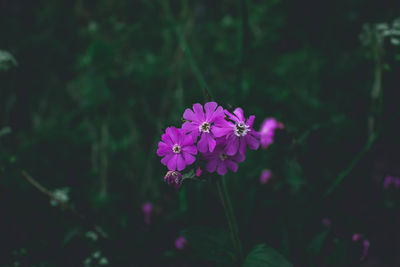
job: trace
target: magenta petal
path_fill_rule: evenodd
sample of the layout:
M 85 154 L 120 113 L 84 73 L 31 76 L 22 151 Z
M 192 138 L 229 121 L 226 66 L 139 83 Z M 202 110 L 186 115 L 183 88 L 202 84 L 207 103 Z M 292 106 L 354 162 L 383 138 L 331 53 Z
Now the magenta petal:
M 217 160 L 213 159 L 215 160 L 211 160 L 207 162 L 206 166 L 206 170 L 211 173 L 215 172 L 217 164 Z
M 184 122 L 182 125 L 182 129 L 186 132 L 191 132 L 197 130 L 198 132 L 199 125 L 197 123 L 191 122 Z
M 246 138 L 242 137 L 241 139 L 240 137 L 239 144 L 240 142 L 239 147 L 239 153 L 244 155 L 246 151 Z
M 216 144 L 216 142 L 214 138 L 209 134 L 207 134 L 207 137 L 209 149 L 210 152 L 213 152 L 215 148 Z
M 192 110 L 188 108 L 189 109 L 186 109 L 183 115 L 183 118 L 186 120 L 192 121 L 196 121 L 197 120 L 195 115 L 193 111 Z
M 186 165 L 189 165 L 193 163 L 196 159 L 194 156 L 189 153 L 185 152 L 182 153 L 184 159 L 186 163 Z
M 220 163 L 222 164 L 219 164 L 217 171 L 217 173 L 221 175 L 225 175 L 227 171 L 227 169 L 224 163 Z
M 228 160 L 227 159 L 226 164 L 228 168 L 229 169 L 234 172 L 237 172 L 238 168 L 237 162 L 236 164 L 234 161 Z
M 197 151 L 196 146 L 192 145 L 188 146 L 183 146 L 182 150 L 184 150 L 182 151 L 188 153 L 193 154 L 197 154 Z
M 232 135 L 228 138 L 226 148 L 226 154 L 232 156 L 236 154 L 238 150 L 239 146 L 239 138 L 237 136 L 233 135 Z
M 204 121 L 205 119 L 204 113 L 202 105 L 197 103 L 193 105 L 193 109 L 196 117 L 196 120 L 200 121 Z
M 165 134 L 164 133 L 161 137 L 162 141 L 168 145 L 173 146 L 174 144 L 169 135 Z
M 222 137 L 227 135 L 233 132 L 233 128 L 229 127 L 219 127 L 214 125 L 211 129 L 211 131 L 214 135 L 216 137 Z
M 168 165 L 168 163 L 174 155 L 172 152 L 171 154 L 167 154 L 166 156 L 161 159 L 161 163 L 166 166 Z
M 172 143 L 175 144 L 178 142 L 178 130 L 174 127 L 168 127 L 166 130 L 167 136 L 168 134 L 171 139 Z
M 182 171 L 186 166 L 186 163 L 182 155 L 180 154 L 178 154 L 177 157 L 177 169 L 178 171 Z
M 213 122 L 221 120 L 224 120 L 225 114 L 224 116 L 223 109 L 222 107 L 218 107 L 215 111 L 210 117 L 209 119 L 208 117 L 209 122 Z
M 171 147 L 166 144 L 165 143 L 160 141 L 158 144 L 157 155 L 159 156 L 163 156 L 171 152 L 172 152 Z
M 192 135 L 186 135 L 184 138 L 183 143 L 182 141 L 182 146 L 189 146 L 193 145 L 194 141 L 192 137 Z
M 198 149 L 201 153 L 204 153 L 208 151 L 208 147 L 206 134 L 202 134 L 201 138 L 200 139 L 200 140 L 197 145 Z
M 217 107 L 217 103 L 215 102 L 207 102 L 204 106 L 204 107 L 206 114 L 206 120 L 210 121 L 211 118 L 213 114 Z
M 237 153 L 236 155 L 231 158 L 233 159 L 237 162 L 243 162 L 245 159 L 245 154 L 243 154 Z
M 251 115 L 248 119 L 246 124 L 250 126 L 251 127 L 252 127 L 255 119 L 255 116 L 253 115 Z
M 235 114 L 240 121 L 245 121 L 244 113 L 242 108 L 238 107 L 240 108 L 236 108 L 233 113 Z
M 174 171 L 177 169 L 177 154 L 175 154 L 175 156 L 174 154 L 168 162 L 167 166 L 169 170 Z
M 249 134 L 245 136 L 247 145 L 249 146 L 249 148 L 254 150 L 258 149 L 259 145 L 259 141 L 251 135 Z

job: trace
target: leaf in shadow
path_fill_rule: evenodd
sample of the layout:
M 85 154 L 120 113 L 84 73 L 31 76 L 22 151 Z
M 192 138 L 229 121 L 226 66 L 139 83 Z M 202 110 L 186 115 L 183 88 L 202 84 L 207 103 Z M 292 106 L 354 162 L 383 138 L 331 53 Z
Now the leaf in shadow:
M 247 256 L 244 262 L 243 267 L 292 267 L 293 265 L 289 262 L 279 253 L 274 249 L 264 244 L 260 244 L 255 246 L 251 252 Z

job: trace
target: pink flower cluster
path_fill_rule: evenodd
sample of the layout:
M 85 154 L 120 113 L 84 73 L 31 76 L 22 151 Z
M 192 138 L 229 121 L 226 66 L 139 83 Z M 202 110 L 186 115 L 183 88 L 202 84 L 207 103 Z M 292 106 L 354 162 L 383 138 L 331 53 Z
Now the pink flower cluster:
M 158 146 L 157 155 L 162 157 L 161 162 L 163 165 L 167 166 L 170 171 L 178 172 L 183 170 L 189 165 L 193 164 L 196 160 L 196 155 L 200 154 L 199 159 L 205 161 L 205 170 L 210 173 L 216 172 L 220 175 L 225 175 L 228 170 L 235 172 L 238 170 L 238 162 L 244 161 L 247 148 L 254 150 L 258 149 L 260 145 L 267 147 L 264 140 L 267 140 L 268 145 L 272 143 L 275 129 L 280 129 L 284 126 L 274 119 L 267 119 L 264 123 L 260 132 L 256 131 L 253 127 L 255 116 L 252 115 L 246 118 L 242 108 L 236 108 L 232 113 L 218 105 L 216 102 L 208 102 L 203 106 L 200 104 L 194 104 L 192 109 L 186 109 L 183 115 L 184 122 L 181 128 L 168 127 L 162 136 Z M 172 172 L 164 179 L 170 184 L 176 187 L 177 183 L 171 176 Z M 199 176 L 201 170 L 196 170 L 196 176 Z
M 400 186 L 400 178 L 388 175 L 384 178 L 383 185 L 385 189 L 388 189 L 392 187 L 398 189 Z

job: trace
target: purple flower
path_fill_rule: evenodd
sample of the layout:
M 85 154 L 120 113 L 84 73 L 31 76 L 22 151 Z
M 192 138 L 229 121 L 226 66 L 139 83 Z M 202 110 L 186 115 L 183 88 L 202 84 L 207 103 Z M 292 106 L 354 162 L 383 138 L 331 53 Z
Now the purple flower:
M 364 236 L 361 234 L 353 234 L 352 239 L 354 241 L 358 241 L 359 240 Z
M 199 166 L 196 170 L 195 175 L 196 177 L 200 177 L 203 171 L 202 170 Z
M 204 153 L 208 151 L 212 152 L 216 146 L 216 142 L 214 134 L 214 123 L 220 120 L 223 120 L 224 118 L 223 108 L 214 102 L 209 102 L 204 105 L 205 113 L 204 113 L 202 105 L 197 103 L 193 105 L 193 111 L 190 109 L 186 109 L 182 117 L 187 121 L 183 123 L 182 128 L 184 130 L 192 135 L 194 141 L 196 142 L 200 135 L 200 139 L 196 146 L 200 152 Z
M 262 124 L 260 131 L 260 140 L 262 148 L 266 149 L 269 145 L 273 143 L 274 141 L 275 130 L 278 129 L 283 129 L 284 125 L 280 122 L 279 122 L 274 118 L 266 118 Z
M 386 176 L 384 179 L 383 185 L 385 189 L 389 189 L 390 186 L 393 182 L 394 177 L 390 176 Z
M 223 175 L 227 174 L 227 169 L 232 170 L 230 171 L 236 172 L 238 168 L 237 162 L 242 162 L 245 158 L 244 154 L 237 153 L 236 155 L 232 156 L 228 155 L 225 149 L 223 144 L 218 140 L 218 144 L 213 152 L 208 152 L 203 154 L 203 158 L 207 161 L 206 166 L 206 170 L 211 173 L 217 171 L 218 174 Z
M 370 244 L 368 240 L 365 238 L 363 234 L 353 234 L 352 239 L 353 241 L 357 242 L 361 240 L 362 240 L 362 245 L 363 249 L 362 254 L 360 258 L 360 260 L 364 260 L 366 258 Z
M 363 243 L 363 250 L 362 255 L 360 259 L 361 260 L 365 259 L 367 255 L 370 244 L 368 240 L 366 239 L 364 239 L 362 245 Z
M 265 184 L 271 179 L 272 175 L 270 170 L 266 169 L 262 171 L 260 177 L 260 182 L 261 184 Z
M 393 181 L 394 184 L 396 189 L 400 187 L 400 178 L 399 177 L 395 177 Z
M 400 178 L 398 177 L 397 177 L 389 176 L 389 175 L 384 178 L 383 185 L 385 189 L 388 189 L 393 185 L 396 189 L 400 187 Z
M 180 171 L 184 169 L 188 165 L 192 164 L 196 159 L 193 155 L 197 154 L 197 150 L 194 144 L 193 139 L 191 135 L 185 135 L 183 131 L 174 127 L 168 127 L 165 134 L 162 135 L 162 141 L 160 141 L 158 145 L 157 156 L 163 156 L 161 163 L 167 166 L 169 170 L 173 171 L 177 170 Z
M 175 241 L 175 246 L 177 250 L 182 250 L 186 247 L 187 243 L 187 240 L 183 237 L 182 236 L 178 237 Z
M 242 155 L 246 154 L 245 153 L 247 145 L 251 149 L 256 150 L 259 146 L 259 133 L 252 128 L 255 118 L 254 114 L 246 120 L 244 116 L 242 108 L 236 108 L 232 114 L 225 110 L 226 115 L 228 116 L 228 120 L 221 120 L 216 123 L 216 127 L 213 134 L 217 137 L 225 137 L 226 143 L 226 154 L 230 156 L 235 156 L 238 152 Z
M 328 218 L 323 218 L 321 221 L 323 225 L 324 226 L 328 228 L 331 226 L 331 220 Z
M 180 186 L 182 181 L 182 174 L 177 171 L 168 171 L 165 176 L 164 179 L 164 181 L 168 183 L 169 186 L 173 185 L 177 190 Z
M 142 207 L 142 211 L 144 215 L 144 221 L 146 224 L 150 224 L 151 220 L 152 206 L 153 205 L 149 202 L 145 202 L 147 203 L 143 203 Z

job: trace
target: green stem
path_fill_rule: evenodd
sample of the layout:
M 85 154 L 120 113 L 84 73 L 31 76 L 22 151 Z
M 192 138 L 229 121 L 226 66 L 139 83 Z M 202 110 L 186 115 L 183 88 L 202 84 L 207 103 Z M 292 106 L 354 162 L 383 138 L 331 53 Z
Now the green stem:
M 180 46 L 197 80 L 202 89 L 203 94 L 206 99 L 206 101 L 214 99 L 213 95 L 196 60 L 193 55 L 186 39 L 183 31 L 181 31 L 179 26 L 172 13 L 169 5 L 169 1 L 161 1 L 163 7 L 169 21 L 177 37 Z
M 353 169 L 362 158 L 369 150 L 372 146 L 376 140 L 378 135 L 377 133 L 374 133 L 368 140 L 364 147 L 363 148 L 352 161 L 348 166 L 348 167 L 341 172 L 340 172 L 338 176 L 334 181 L 329 188 L 325 193 L 325 197 L 331 194 L 334 190 L 342 181 Z
M 243 262 L 243 253 L 239 235 L 237 223 L 235 218 L 231 201 L 228 193 L 224 176 L 222 176 L 216 181 L 218 191 L 225 214 L 227 218 L 230 231 L 232 240 L 235 248 L 239 256 L 240 263 L 241 262 Z

